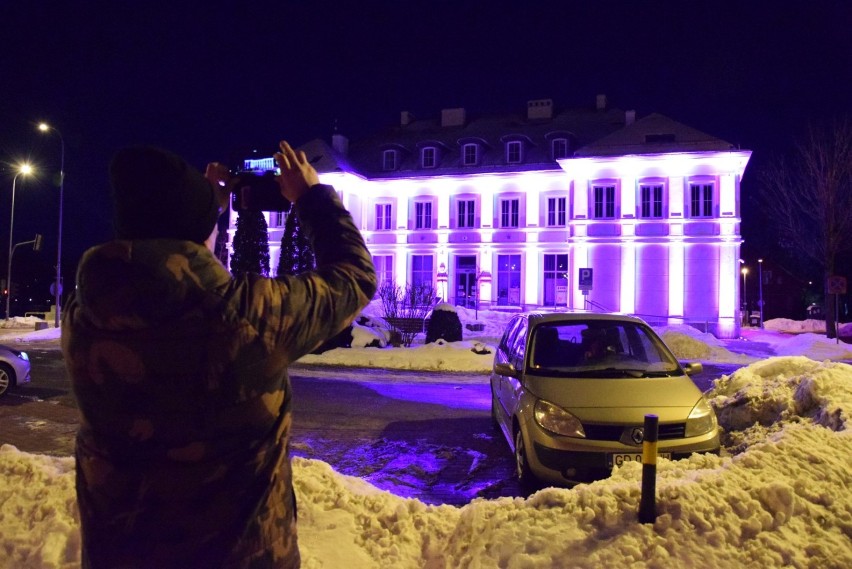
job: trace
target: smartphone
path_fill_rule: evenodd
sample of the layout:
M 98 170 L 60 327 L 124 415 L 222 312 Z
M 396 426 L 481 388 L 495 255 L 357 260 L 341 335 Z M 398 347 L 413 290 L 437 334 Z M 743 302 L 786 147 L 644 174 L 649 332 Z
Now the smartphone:
M 290 210 L 291 203 L 281 193 L 280 187 L 275 177 L 276 171 L 237 171 L 232 174 L 238 181 L 232 192 L 232 209 L 237 210 L 286 212 Z

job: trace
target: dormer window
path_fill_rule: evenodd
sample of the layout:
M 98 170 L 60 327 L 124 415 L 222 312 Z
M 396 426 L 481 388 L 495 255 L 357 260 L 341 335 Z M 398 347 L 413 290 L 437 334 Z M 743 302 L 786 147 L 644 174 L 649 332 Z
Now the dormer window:
M 551 141 L 551 148 L 552 156 L 553 160 L 557 160 L 569 157 L 568 156 L 568 140 L 565 138 L 556 138 Z
M 434 146 L 429 146 L 421 149 L 421 163 L 423 168 L 435 168 L 437 165 L 437 150 Z
M 383 170 L 388 171 L 392 171 L 398 168 L 398 150 L 385 150 L 383 153 Z
M 520 163 L 522 160 L 522 143 L 519 141 L 510 141 L 506 143 L 506 159 L 507 163 Z
M 478 164 L 478 145 L 474 143 L 467 143 L 462 146 L 462 161 L 463 165 L 470 166 Z

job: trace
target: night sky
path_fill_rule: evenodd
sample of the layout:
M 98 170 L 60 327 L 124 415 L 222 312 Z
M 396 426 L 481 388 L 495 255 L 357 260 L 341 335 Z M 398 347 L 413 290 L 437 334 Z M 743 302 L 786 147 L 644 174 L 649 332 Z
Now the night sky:
M 15 266 L 48 277 L 55 272 L 58 192 L 55 181 L 60 159 L 60 138 L 39 133 L 34 126 L 43 119 L 59 129 L 65 142 L 63 272 L 69 279 L 83 250 L 112 236 L 106 170 L 113 151 L 126 144 L 152 143 L 177 151 L 201 169 L 209 161 L 231 161 L 253 149 L 268 155 L 282 137 L 298 145 L 318 136 L 328 140 L 335 129 L 353 139 L 396 123 L 403 109 L 421 118 L 438 116 L 442 108 L 465 107 L 470 115 L 525 111 L 526 100 L 552 97 L 557 109 L 593 105 L 597 93 L 605 93 L 612 107 L 636 110 L 639 117 L 655 111 L 754 152 L 743 186 L 745 255 L 767 255 L 768 241 L 753 200 L 758 168 L 767 157 L 788 147 L 810 122 L 847 114 L 852 98 L 852 10 L 848 1 L 710 2 L 683 0 L 666 2 L 398 1 L 393 2 L 130 0 L 89 1 L 1 0 L 0 13 L 0 257 L 5 267 L 13 163 L 28 157 L 41 171 L 37 180 L 18 178 L 14 242 L 29 240 L 35 232 L 45 234 L 45 251 L 15 253 Z

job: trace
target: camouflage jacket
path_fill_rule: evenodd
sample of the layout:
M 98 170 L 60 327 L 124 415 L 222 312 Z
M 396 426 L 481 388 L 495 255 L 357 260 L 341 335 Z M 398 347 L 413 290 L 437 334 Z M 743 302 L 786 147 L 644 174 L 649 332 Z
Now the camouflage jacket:
M 84 567 L 299 567 L 295 522 L 295 507 L 288 450 L 291 420 L 291 392 L 286 366 L 347 326 L 374 295 L 376 284 L 372 262 L 361 236 L 331 187 L 317 185 L 299 201 L 295 209 L 316 253 L 317 270 L 302 275 L 273 279 L 256 276 L 234 279 L 203 245 L 175 240 L 113 241 L 86 251 L 77 273 L 77 289 L 64 314 L 62 340 L 64 356 L 82 417 L 76 445 L 77 493 L 81 522 Z

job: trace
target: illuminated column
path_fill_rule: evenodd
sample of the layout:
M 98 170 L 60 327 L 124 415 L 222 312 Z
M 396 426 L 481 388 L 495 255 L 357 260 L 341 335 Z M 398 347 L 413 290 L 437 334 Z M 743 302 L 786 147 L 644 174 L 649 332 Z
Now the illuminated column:
M 444 229 L 449 228 L 450 224 L 451 209 L 450 202 L 450 195 L 445 192 L 441 192 L 438 196 L 437 206 L 438 212 L 437 211 L 438 219 L 438 229 Z
M 736 215 L 736 176 L 733 174 L 720 175 L 720 193 L 719 197 L 720 215 L 724 217 L 732 216 Z
M 720 318 L 736 318 L 737 314 L 737 301 L 736 303 L 738 280 L 738 248 L 736 244 L 726 244 L 720 244 L 719 289 L 719 314 Z
M 540 219 L 539 215 L 540 207 L 540 197 L 539 184 L 533 183 L 531 187 L 527 187 L 524 192 L 526 196 L 526 226 L 538 227 Z
M 485 187 L 489 188 L 482 191 L 480 195 L 481 225 L 484 228 L 489 228 L 493 227 L 494 213 L 494 193 L 490 184 Z
M 493 268 L 493 261 L 490 246 L 480 246 L 479 255 L 479 270 L 480 274 L 488 275 L 488 278 L 483 278 L 479 284 L 480 288 L 480 300 L 492 303 L 497 302 L 493 295 L 493 283 L 494 279 Z
M 621 187 L 621 217 L 635 218 L 636 214 L 636 179 L 633 177 L 622 178 Z
M 539 292 L 539 283 L 541 279 L 540 269 L 539 254 L 537 250 L 530 247 L 526 248 L 525 261 L 526 266 L 525 271 L 525 280 L 524 303 L 530 305 L 535 305 L 539 304 L 538 298 Z
M 408 248 L 407 245 L 402 245 L 398 244 L 395 248 L 394 263 L 394 278 L 397 285 L 404 286 L 408 282 L 407 271 L 407 265 L 408 257 L 407 252 Z
M 668 194 L 669 213 L 670 217 L 683 218 L 685 213 L 684 206 L 684 177 L 669 177 L 669 196 Z
M 586 219 L 588 216 L 588 180 L 579 178 L 574 180 L 573 185 L 573 203 L 572 218 Z
M 630 314 L 635 313 L 635 303 L 637 283 L 636 282 L 636 244 L 633 242 L 627 242 L 622 244 L 621 249 L 620 293 L 620 312 Z M 629 226 L 632 234 L 633 227 Z
M 573 270 L 571 281 L 576 283 L 579 269 L 584 268 L 588 268 L 588 248 L 586 244 L 582 243 L 571 248 L 573 264 L 572 268 Z M 585 297 L 576 285 L 572 295 L 573 301 L 573 308 L 582 310 L 585 306 Z
M 668 317 L 683 318 L 684 297 L 685 267 L 684 257 L 685 253 L 683 241 L 672 241 L 669 247 L 669 298 Z M 682 227 L 677 228 L 682 231 Z

